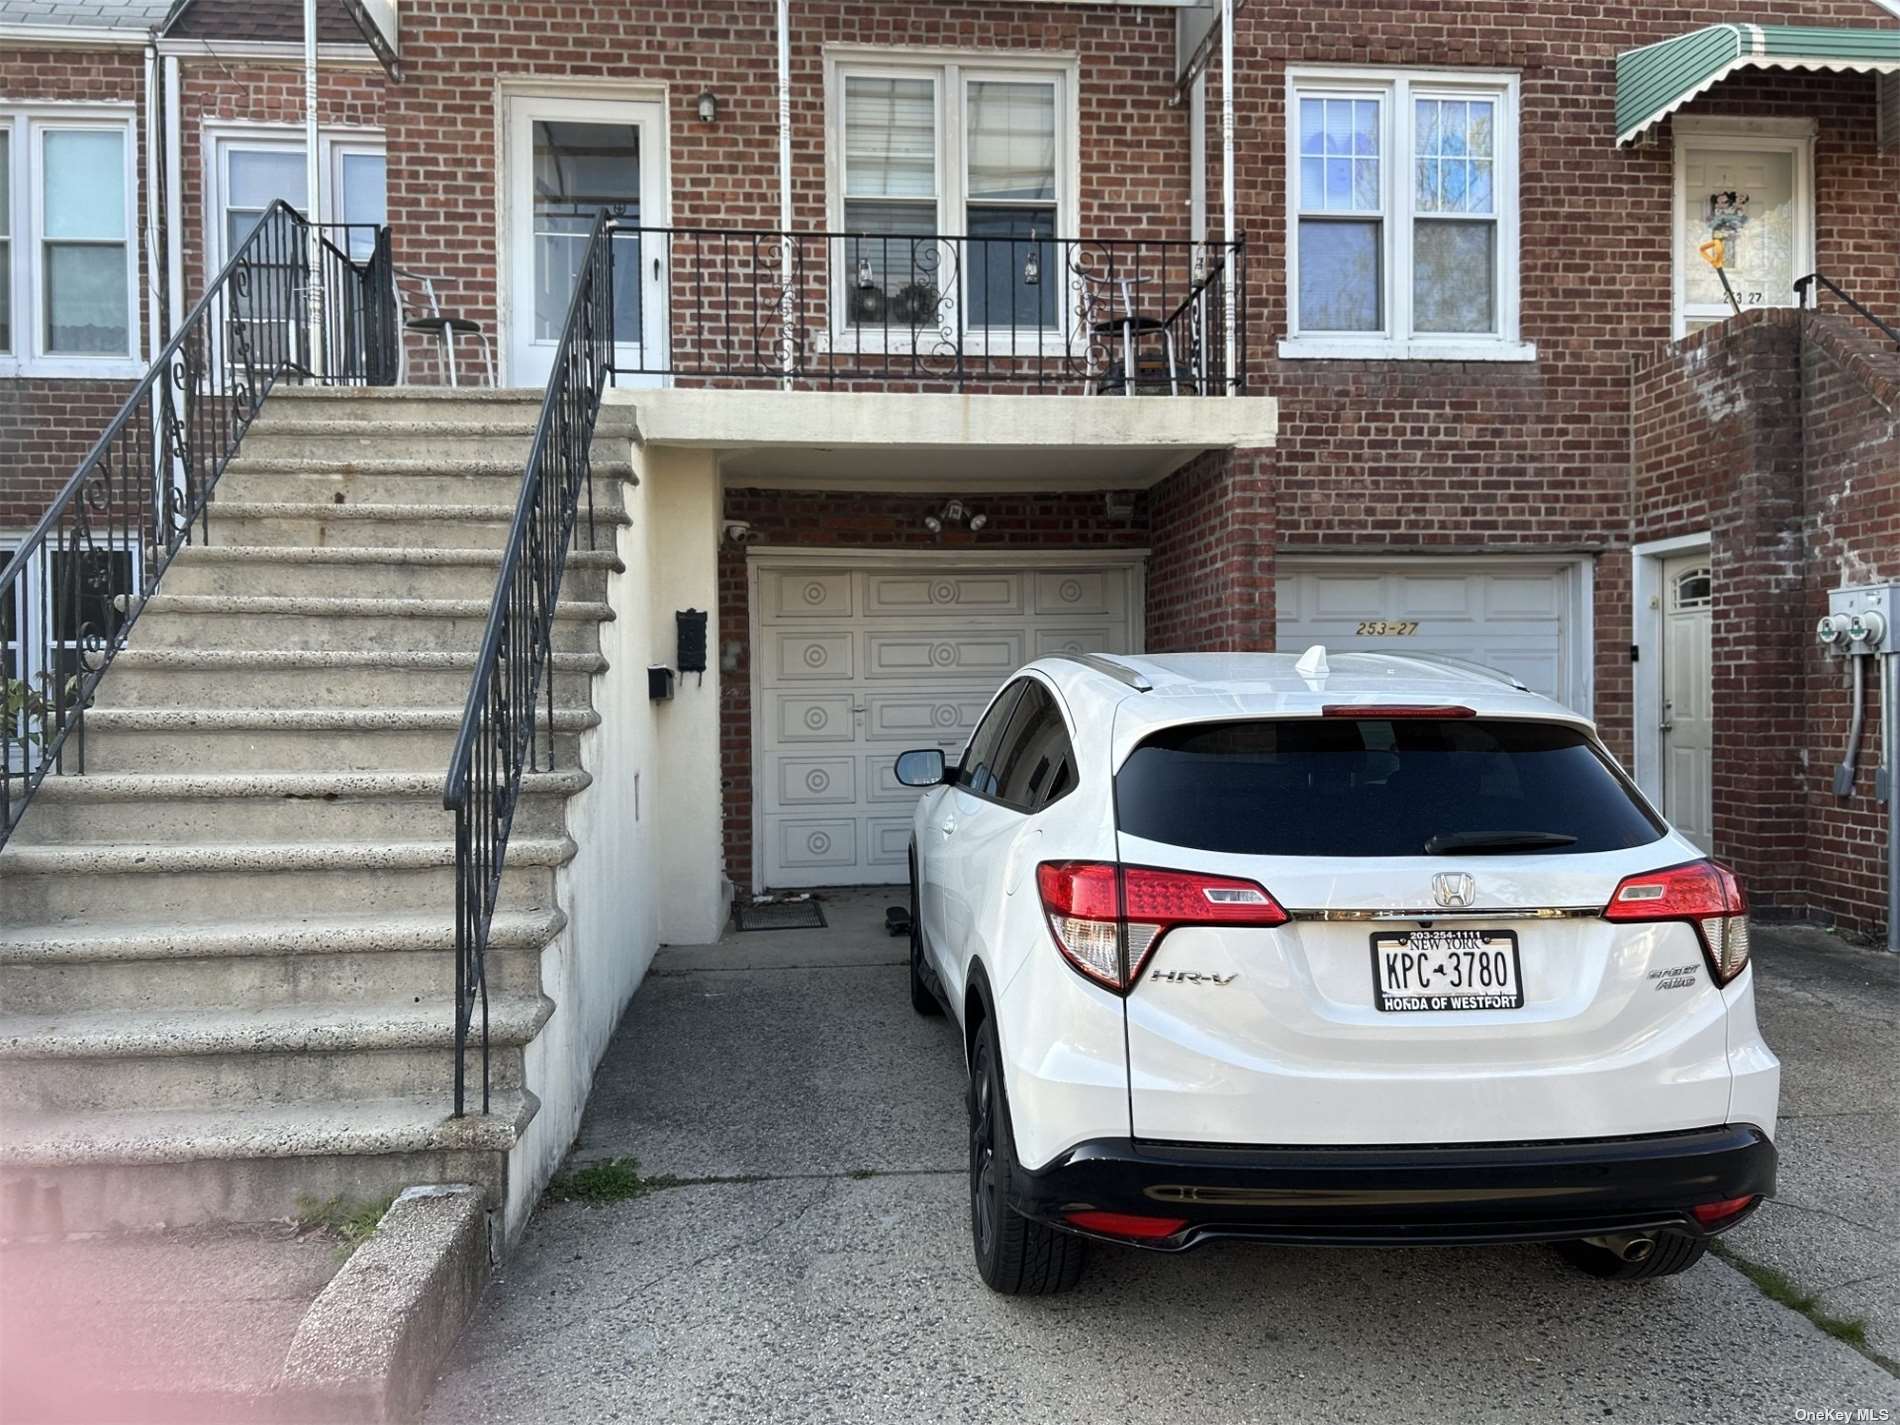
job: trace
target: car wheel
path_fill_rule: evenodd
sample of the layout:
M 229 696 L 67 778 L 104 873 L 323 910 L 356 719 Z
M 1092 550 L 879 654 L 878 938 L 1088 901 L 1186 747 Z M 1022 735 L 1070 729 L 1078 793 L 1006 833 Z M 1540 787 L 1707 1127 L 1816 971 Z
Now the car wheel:
M 932 990 L 924 969 L 920 894 L 916 858 L 913 850 L 910 859 L 910 888 L 909 975 L 911 1004 L 916 1013 L 923 1016 L 937 1016 L 942 1014 L 944 1008 Z
M 1682 1233 L 1665 1231 L 1657 1233 L 1654 1248 L 1640 1261 L 1630 1261 L 1603 1247 L 1588 1241 L 1568 1241 L 1554 1244 L 1559 1255 L 1583 1272 L 1599 1279 L 1621 1281 L 1640 1281 L 1673 1275 L 1686 1270 L 1702 1259 L 1708 1248 L 1707 1240 Z
M 979 1029 L 969 1086 L 971 1228 L 978 1273 L 989 1288 L 1003 1295 L 1046 1295 L 1068 1290 L 1080 1280 L 1086 1260 L 1087 1240 L 1021 1216 L 1008 1205 L 1008 1186 L 1016 1164 L 994 1027 L 986 1020 Z

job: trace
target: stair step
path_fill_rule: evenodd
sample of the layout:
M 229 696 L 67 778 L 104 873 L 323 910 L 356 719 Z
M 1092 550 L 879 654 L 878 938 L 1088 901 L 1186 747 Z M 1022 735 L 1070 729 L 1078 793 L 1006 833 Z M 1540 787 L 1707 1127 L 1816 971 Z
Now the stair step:
M 10 845 L 0 856 L 0 922 L 13 925 L 62 923 L 93 918 L 195 918 L 236 905 L 267 905 L 277 914 L 320 915 L 340 905 L 361 911 L 422 911 L 454 904 L 455 850 L 446 819 L 441 838 L 414 841 L 196 845 L 100 844 L 61 846 Z M 500 903 L 516 910 L 553 906 L 553 872 L 573 858 L 575 843 L 563 836 L 513 838 L 508 848 Z
M 326 500 L 258 501 L 218 499 L 211 505 L 210 526 L 215 541 L 244 544 L 305 545 L 505 547 L 516 512 L 515 503 L 431 504 L 399 501 L 387 503 L 334 503 Z M 630 524 L 630 516 L 615 502 L 601 499 L 597 484 L 595 515 L 597 547 L 612 549 L 615 527 Z M 584 507 L 575 543 L 588 546 Z
M 70 845 L 122 841 L 125 827 L 136 827 L 144 839 L 158 845 L 188 844 L 206 839 L 255 843 L 340 840 L 345 836 L 368 840 L 400 840 L 439 834 L 452 823 L 442 804 L 444 775 L 410 771 L 352 772 L 317 771 L 230 773 L 96 773 L 49 777 L 37 794 L 34 814 L 22 822 L 16 838 L 21 845 Z M 526 774 L 513 825 L 515 835 L 560 834 L 565 828 L 564 801 L 592 783 L 589 774 L 576 769 Z
M 0 1234 L 53 1233 L 272 1220 L 294 1216 L 305 1198 L 376 1202 L 418 1182 L 469 1182 L 485 1188 L 496 1203 L 505 1192 L 506 1158 L 540 1108 L 534 1094 L 518 1087 L 494 1093 L 490 1115 L 481 1116 L 478 1079 L 469 1116 L 453 1119 L 446 1076 L 441 1092 L 367 1100 L 353 1098 L 237 1109 L 123 1110 L 11 1119 L 0 1139 Z
M 462 477 L 490 476 L 520 482 L 525 473 L 524 463 L 509 457 L 486 455 L 387 456 L 379 453 L 359 456 L 336 455 L 283 457 L 254 455 L 244 451 L 230 461 L 220 482 L 237 474 L 275 475 L 346 476 L 372 474 L 388 478 L 407 478 L 425 482 Z M 595 459 L 590 462 L 596 482 L 636 479 L 631 459 Z
M 426 504 L 462 507 L 515 504 L 519 500 L 524 477 L 525 437 L 523 458 L 494 468 L 470 468 L 452 463 L 453 455 L 431 468 L 405 468 L 410 461 L 386 469 L 369 460 L 326 461 L 308 457 L 233 463 L 217 484 L 216 499 L 220 502 L 315 502 L 333 504 Z M 596 513 L 622 507 L 626 487 L 634 478 L 626 460 L 594 462 L 591 493 Z M 588 491 L 584 486 L 579 500 L 582 515 L 587 509 Z
M 135 632 L 144 647 L 274 648 L 286 645 L 326 650 L 392 648 L 433 650 L 478 649 L 486 630 L 492 598 L 420 598 L 239 596 L 159 593 L 147 601 Z M 605 601 L 564 599 L 556 606 L 553 633 L 554 649 L 565 652 L 598 652 L 598 625 L 616 617 Z
M 352 915 L 252 920 L 237 919 L 167 923 L 95 921 L 83 925 L 63 924 L 0 926 L 0 968 L 71 963 L 121 963 L 262 956 L 309 956 L 454 950 L 456 929 L 452 914 L 440 913 Z M 498 911 L 491 925 L 491 949 L 539 949 L 566 925 L 566 916 L 556 908 L 533 911 Z
M 214 544 L 184 548 L 167 572 L 162 587 L 166 596 L 371 598 L 444 600 L 491 599 L 501 570 L 501 549 L 258 546 Z M 604 601 L 609 576 L 625 569 L 613 551 L 582 549 L 568 553 L 562 587 L 563 598 L 577 602 Z
M 198 1008 L 0 1016 L 0 1139 L 18 1117 L 108 1111 L 134 1105 L 142 1109 L 235 1108 L 356 1096 L 371 1099 L 433 1092 L 453 1083 L 455 1009 L 451 997 L 440 993 L 400 1003 L 303 1003 L 254 1008 Z M 554 1010 L 541 994 L 508 995 L 491 986 L 488 1003 L 492 1076 L 501 1088 L 521 1086 L 521 1048 L 531 1042 Z M 472 1036 L 479 1076 L 479 1006 Z
M 134 642 L 113 662 L 113 672 L 100 685 L 98 707 L 311 707 L 322 701 L 367 708 L 462 706 L 476 666 L 476 651 L 250 649 L 238 650 L 143 648 Z M 593 676 L 607 669 L 607 660 L 597 653 L 560 653 L 553 656 L 556 706 L 587 702 Z
M 25 926 L 0 930 L 0 1005 L 19 1015 L 180 1010 L 208 1004 L 231 1009 L 267 1009 L 293 1004 L 406 1003 L 437 997 L 454 976 L 455 926 L 446 908 L 437 914 L 354 916 L 285 921 L 231 921 L 192 926 Z M 528 996 L 539 992 L 541 953 L 565 924 L 565 917 L 552 909 L 535 912 L 500 912 L 491 925 L 486 974 L 492 994 Z

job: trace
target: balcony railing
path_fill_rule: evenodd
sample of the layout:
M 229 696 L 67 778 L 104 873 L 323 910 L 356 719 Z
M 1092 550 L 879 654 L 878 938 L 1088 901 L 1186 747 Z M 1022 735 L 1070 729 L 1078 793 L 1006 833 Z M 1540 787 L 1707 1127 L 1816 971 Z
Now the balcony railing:
M 613 226 L 617 375 L 666 375 L 683 383 L 781 383 L 822 388 L 900 384 L 961 390 L 1049 390 L 1080 394 L 1238 395 L 1246 390 L 1245 245 L 1176 240 L 842 233 L 787 234 L 729 229 L 637 227 L 620 221 Z

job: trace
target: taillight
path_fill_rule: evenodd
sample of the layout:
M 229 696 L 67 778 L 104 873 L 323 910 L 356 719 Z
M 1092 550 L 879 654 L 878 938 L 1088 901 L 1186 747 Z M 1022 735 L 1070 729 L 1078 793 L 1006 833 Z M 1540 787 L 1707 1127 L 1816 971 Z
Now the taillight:
M 1741 972 L 1750 956 L 1745 896 L 1732 870 L 1716 861 L 1702 860 L 1624 878 L 1603 913 L 1605 919 L 1620 922 L 1684 921 L 1695 927 L 1716 985 L 1726 985 Z
M 1195 925 L 1278 926 L 1287 922 L 1287 914 L 1261 885 L 1245 879 L 1099 862 L 1044 862 L 1037 869 L 1038 888 L 1057 947 L 1081 974 L 1118 993 L 1127 993 L 1164 935 L 1173 928 Z

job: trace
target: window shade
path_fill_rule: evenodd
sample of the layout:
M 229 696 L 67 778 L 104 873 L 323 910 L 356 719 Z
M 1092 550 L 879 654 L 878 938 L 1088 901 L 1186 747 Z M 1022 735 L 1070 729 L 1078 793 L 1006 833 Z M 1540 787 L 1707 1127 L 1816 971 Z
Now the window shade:
M 1053 201 L 1055 197 L 1056 127 L 1054 86 L 1046 83 L 972 81 L 967 89 L 968 165 L 968 190 L 971 200 Z
M 936 194 L 936 138 L 934 85 L 931 80 L 848 76 L 845 82 L 845 126 L 846 196 L 853 197 L 933 198 Z

